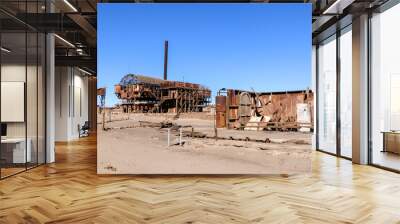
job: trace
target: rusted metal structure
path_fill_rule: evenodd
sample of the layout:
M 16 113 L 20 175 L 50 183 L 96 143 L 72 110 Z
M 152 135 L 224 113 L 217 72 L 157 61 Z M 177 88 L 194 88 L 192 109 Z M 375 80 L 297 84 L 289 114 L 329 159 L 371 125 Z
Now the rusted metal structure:
M 216 96 L 216 114 L 215 118 L 216 120 L 216 127 L 220 128 L 222 127 L 226 127 L 226 121 L 227 123 L 226 114 L 226 105 L 227 107 L 226 100 L 226 96 L 225 96 L 220 95 Z
M 279 130 L 296 130 L 305 129 L 309 130 L 313 129 L 313 93 L 309 90 L 288 91 L 280 92 L 263 92 L 259 93 L 240 90 L 228 89 L 225 96 L 217 96 L 216 101 L 216 121 L 217 127 L 227 127 L 231 129 L 264 130 L 264 129 Z
M 170 81 L 166 81 L 161 84 L 160 112 L 165 112 L 176 113 L 178 114 L 184 112 L 201 112 L 203 108 L 210 103 L 211 91 L 207 88 L 198 84 L 184 82 Z
M 145 76 L 129 74 L 122 78 L 119 84 L 115 85 L 115 93 L 121 101 L 120 104 L 125 112 L 167 112 L 174 113 L 202 111 L 202 108 L 206 106 L 210 103 L 211 91 L 207 88 L 198 84 L 185 82 L 171 81 Z
M 124 112 L 157 112 L 158 108 L 157 108 L 160 97 L 160 84 L 164 81 L 161 79 L 139 75 L 132 74 L 128 74 L 122 78 L 119 84 L 115 85 L 114 90 L 117 97 L 121 100 L 120 104 L 122 107 Z
M 100 105 L 99 103 L 100 112 L 101 112 L 105 106 L 106 89 L 107 88 L 98 88 L 97 91 L 97 95 L 99 99 L 99 100 Z
M 164 43 L 164 80 L 165 80 L 169 79 L 167 78 L 168 62 L 168 43 L 167 39 Z
M 105 130 L 105 102 L 106 92 L 106 88 L 98 88 L 97 91 L 97 95 L 99 98 L 100 105 L 99 106 L 99 113 L 102 114 L 102 129 Z

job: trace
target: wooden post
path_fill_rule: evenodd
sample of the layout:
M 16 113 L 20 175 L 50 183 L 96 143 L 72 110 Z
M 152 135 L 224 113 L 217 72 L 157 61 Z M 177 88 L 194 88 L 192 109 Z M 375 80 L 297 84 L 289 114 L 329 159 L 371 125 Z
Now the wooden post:
M 179 143 L 180 146 L 182 146 L 182 126 L 180 129 Z
M 182 101 L 183 105 L 183 112 L 186 112 L 186 90 L 184 90 L 183 97 L 183 103 Z
M 218 139 L 218 135 L 216 125 L 216 107 L 215 105 L 214 112 L 214 128 L 215 136 L 214 137 L 216 141 Z
M 167 145 L 169 148 L 170 144 L 170 130 L 172 129 L 168 128 L 168 132 L 167 141 Z
M 103 130 L 107 130 L 105 128 L 105 110 L 103 107 L 102 118 L 102 126 Z
M 176 114 L 177 116 L 179 114 L 178 107 L 178 101 L 179 93 L 178 92 L 180 91 L 176 90 L 175 102 L 175 106 Z
M 183 92 L 181 92 L 180 97 L 180 106 L 179 104 L 180 110 L 179 110 L 180 112 L 182 108 L 183 111 Z

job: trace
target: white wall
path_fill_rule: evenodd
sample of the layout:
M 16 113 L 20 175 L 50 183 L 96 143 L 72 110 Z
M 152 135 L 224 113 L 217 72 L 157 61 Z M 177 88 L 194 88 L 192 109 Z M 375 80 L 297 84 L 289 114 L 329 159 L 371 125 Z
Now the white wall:
M 74 85 L 74 93 L 73 91 L 74 96 L 70 96 L 74 99 L 73 105 L 75 106 L 72 109 L 72 114 L 71 125 L 72 129 L 71 131 L 73 138 L 79 137 L 78 127 L 77 129 L 78 123 L 81 127 L 85 122 L 86 121 L 88 121 L 88 78 L 86 77 L 81 76 L 82 72 L 76 75 L 76 72 L 79 70 L 74 70 L 75 73 L 74 78 L 73 87 Z
M 27 119 L 20 122 L 7 122 L 7 137 L 14 138 L 24 138 L 25 134 L 29 140 L 32 153 L 32 162 L 36 162 L 37 157 L 39 159 L 38 163 L 44 163 L 44 153 L 45 148 L 44 135 L 45 133 L 44 128 L 45 124 L 44 115 L 44 86 L 43 79 L 44 75 L 40 66 L 38 67 L 29 65 L 25 67 L 25 64 L 12 63 L 6 64 L 7 63 L 1 65 L 2 82 L 22 82 L 26 84 L 26 109 L 25 105 L 20 108 L 20 112 L 24 114 L 26 111 Z M 2 112 L 14 113 L 6 110 L 13 110 L 9 108 L 1 107 Z M 24 90 L 22 90 L 21 94 L 24 94 Z M 7 96 L 2 95 L 2 98 Z
M 69 112 L 69 89 L 70 81 L 69 72 L 69 68 L 65 67 L 56 67 L 55 70 L 55 141 L 68 141 L 69 126 L 68 122 Z
M 14 64 L 3 64 L 1 67 L 1 81 L 16 81 L 25 82 L 26 68 L 24 63 L 24 65 Z M 25 122 L 9 122 L 11 123 L 7 123 L 7 133 L 8 137 L 25 137 Z M 0 108 L 3 110 L 7 110 L 7 108 Z
M 78 69 L 70 67 L 56 67 L 56 80 L 55 84 L 56 88 L 55 95 L 55 141 L 69 141 L 79 138 L 78 125 L 82 126 L 88 119 L 88 78 L 81 72 Z
M 28 130 L 28 137 L 30 137 L 29 134 L 34 132 L 30 132 L 31 129 L 36 131 L 36 125 L 37 116 L 36 111 L 37 102 L 36 95 L 36 85 L 37 80 L 32 78 L 30 74 L 35 74 L 36 78 L 36 66 L 29 66 L 25 67 L 25 65 L 13 64 L 3 64 L 1 68 L 1 75 L 2 73 L 1 81 L 7 82 L 8 81 L 15 81 L 27 83 L 25 79 L 26 73 L 27 70 L 28 74 L 27 101 L 27 107 L 29 107 L 27 110 Z M 8 122 L 8 135 L 11 137 L 25 137 L 25 122 Z M 34 108 L 35 113 L 32 112 L 29 108 Z M 2 108 L 2 110 L 7 110 L 7 108 Z M 36 133 L 35 131 L 35 137 Z

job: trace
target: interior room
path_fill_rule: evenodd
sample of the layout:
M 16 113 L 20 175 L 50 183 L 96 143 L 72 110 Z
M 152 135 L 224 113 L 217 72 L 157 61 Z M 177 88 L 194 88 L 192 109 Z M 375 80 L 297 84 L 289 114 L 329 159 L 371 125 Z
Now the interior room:
M 46 20 L 37 17 L 33 19 L 28 17 L 34 15 L 45 15 L 50 12 L 55 14 L 61 11 L 73 11 L 77 10 L 62 2 L 44 1 L 1 1 L 0 22 L 1 53 L 0 61 L 1 69 L 1 131 L 0 160 L 0 178 L 3 179 L 38 166 L 55 161 L 54 142 L 68 142 L 87 136 L 89 131 L 93 132 L 95 127 L 89 120 L 95 118 L 96 93 L 95 60 L 89 56 L 94 52 L 85 37 L 81 35 L 82 29 L 79 25 L 65 28 L 57 25 L 38 25 Z M 93 10 L 90 5 L 84 3 L 80 9 Z M 59 32 L 50 37 L 46 32 Z M 58 23 L 58 18 L 54 18 L 53 22 Z M 68 35 L 72 40 L 66 40 Z
M 373 14 L 371 19 L 372 47 L 372 53 L 371 92 L 371 135 L 372 145 L 371 162 L 376 165 L 396 170 L 400 170 L 400 102 L 398 98 L 400 95 L 400 66 L 397 59 L 400 48 L 399 40 L 400 34 L 396 28 L 400 17 L 400 5 L 397 5 L 392 8 L 384 12 L 377 14 Z
M 15 30 L 1 33 L 1 88 L 1 162 L 1 178 L 6 177 L 26 170 L 37 166 L 45 162 L 45 76 L 44 72 L 45 60 L 45 36 L 34 29 L 21 26 L 17 26 Z M 8 16 L 2 13 L 3 20 Z
M 314 94 L 314 118 L 312 138 L 312 170 L 309 174 L 294 175 L 98 175 L 97 170 L 97 112 L 105 94 L 97 87 L 97 29 L 97 4 L 112 4 L 146 2 L 158 3 L 172 1 L 126 0 L 1 0 L 0 5 L 0 115 L 1 134 L 0 155 L 0 223 L 253 223 L 400 223 L 400 104 L 398 98 L 400 94 L 400 32 L 398 26 L 400 19 L 400 4 L 398 0 L 302 0 L 280 1 L 243 0 L 243 4 L 268 4 L 283 3 L 312 4 L 312 43 L 309 48 L 312 53 L 312 82 L 311 90 Z M 157 59 L 162 63 L 162 56 Z

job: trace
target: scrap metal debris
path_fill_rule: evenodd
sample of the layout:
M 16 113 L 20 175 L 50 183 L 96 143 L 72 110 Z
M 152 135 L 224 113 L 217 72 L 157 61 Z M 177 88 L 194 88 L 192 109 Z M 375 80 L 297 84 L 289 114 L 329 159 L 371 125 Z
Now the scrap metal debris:
M 295 131 L 310 132 L 313 128 L 313 102 L 314 98 L 313 93 L 309 90 L 273 92 L 248 92 L 240 90 L 228 89 L 226 95 L 220 95 L 216 96 L 216 124 L 218 128 L 238 129 L 243 130 L 262 130 Z

